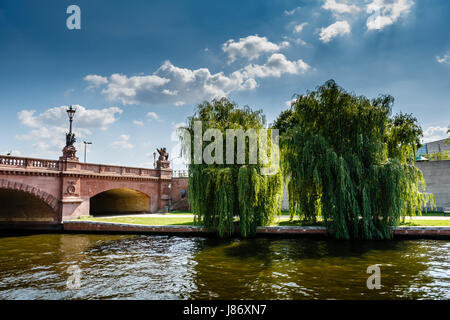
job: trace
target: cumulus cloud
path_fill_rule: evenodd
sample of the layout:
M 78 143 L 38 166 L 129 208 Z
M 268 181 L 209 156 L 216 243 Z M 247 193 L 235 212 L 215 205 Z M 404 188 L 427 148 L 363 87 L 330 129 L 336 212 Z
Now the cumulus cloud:
M 90 83 L 90 86 L 87 88 L 93 88 L 98 87 L 108 82 L 107 78 L 97 75 L 88 75 L 84 77 L 84 80 Z
M 23 110 L 18 113 L 19 122 L 31 130 L 25 134 L 16 136 L 17 139 L 33 143 L 33 147 L 41 153 L 52 153 L 59 152 L 65 144 L 65 134 L 68 128 L 67 106 L 61 106 L 49 109 L 39 114 L 34 110 Z M 84 137 L 91 134 L 95 129 L 107 130 L 109 126 L 118 120 L 118 115 L 122 114 L 122 110 L 116 107 L 100 109 L 88 109 L 82 106 L 75 105 L 76 111 L 74 119 L 74 126 L 73 130 L 77 137 Z
M 279 77 L 283 74 L 300 74 L 309 69 L 309 65 L 301 59 L 290 61 L 283 54 L 273 53 L 264 65 L 252 64 L 226 75 L 222 72 L 212 74 L 207 67 L 193 70 L 178 67 L 167 61 L 150 76 L 138 76 L 128 77 L 124 75 L 113 74 L 109 78 L 108 82 L 102 92 L 110 101 L 119 101 L 124 104 L 173 104 L 177 106 L 192 103 L 198 103 L 204 100 L 225 97 L 231 92 L 255 89 L 258 85 L 256 78 Z
M 441 57 L 437 56 L 436 59 L 437 62 L 441 64 L 450 64 L 450 56 L 447 54 L 445 54 L 445 55 Z
M 448 129 L 447 127 L 431 126 L 426 129 L 423 133 L 423 142 L 425 143 L 434 141 L 444 139 L 448 137 L 447 131 Z
M 321 28 L 320 36 L 320 40 L 326 43 L 330 41 L 334 38 L 340 35 L 342 36 L 343 35 L 348 34 L 351 32 L 351 28 L 349 23 L 347 21 L 343 20 L 344 21 L 338 21 L 325 28 Z
M 130 137 L 129 135 L 123 134 L 119 136 L 118 140 L 117 140 L 110 144 L 110 147 L 114 149 L 128 150 L 133 149 L 134 146 L 130 143 L 129 144 Z
M 170 103 L 178 105 L 182 105 L 188 103 L 197 103 L 202 100 L 226 96 L 229 92 L 239 90 L 247 90 L 256 88 L 256 83 L 254 79 L 245 79 L 238 73 L 234 73 L 227 77 L 223 72 L 213 74 L 206 68 L 202 68 L 193 70 L 174 66 L 170 61 L 166 61 L 153 75 L 147 76 L 138 76 L 128 77 L 124 75 L 113 74 L 109 79 L 107 86 L 101 91 L 110 101 L 119 101 L 124 104 L 136 104 L 140 103 L 153 104 L 165 104 Z
M 114 107 L 99 109 L 88 109 L 79 105 L 72 106 L 77 109 L 74 118 L 75 119 L 77 128 L 88 129 L 98 128 L 102 130 L 107 130 L 108 126 L 117 121 L 116 116 L 123 112 L 120 108 Z M 22 124 L 31 128 L 51 127 L 58 126 L 65 128 L 67 125 L 68 119 L 66 110 L 68 106 L 57 107 L 51 108 L 37 115 L 35 110 L 23 110 L 18 113 L 19 120 Z
M 134 119 L 133 124 L 134 124 L 138 126 L 143 126 L 144 124 L 144 122 L 143 121 L 135 120 Z
M 159 118 L 159 116 L 154 112 L 148 112 L 147 115 L 147 117 L 151 119 L 158 120 Z
M 294 32 L 298 33 L 302 33 L 301 32 L 306 25 L 308 25 L 308 23 L 306 22 L 299 24 L 294 27 Z
M 291 61 L 286 58 L 283 54 L 277 53 L 272 55 L 264 65 L 252 65 L 246 66 L 242 71 L 238 71 L 245 77 L 254 78 L 279 77 L 283 74 L 300 74 L 305 72 L 311 67 L 301 59 L 295 61 Z
M 231 39 L 222 45 L 222 50 L 227 54 L 229 58 L 229 62 L 233 62 L 239 58 L 245 58 L 251 61 L 252 60 L 256 59 L 265 53 L 271 53 L 276 52 L 288 46 L 289 46 L 289 42 L 283 42 L 279 45 L 269 41 L 266 37 L 260 37 L 257 35 L 253 35 L 245 38 L 241 38 L 237 41 Z
M 353 13 L 358 12 L 361 10 L 357 5 L 353 4 L 349 4 L 347 0 L 342 0 L 338 2 L 337 0 L 326 0 L 322 7 L 323 9 L 332 11 L 335 14 Z
M 380 30 L 387 26 L 391 25 L 397 21 L 401 16 L 407 15 L 414 4 L 414 0 L 373 0 L 368 5 L 367 3 L 366 12 L 370 15 L 366 22 L 368 30 Z
M 102 92 L 111 100 L 121 100 L 124 104 L 131 103 L 136 103 L 145 98 L 140 96 L 150 94 L 153 92 L 157 92 L 159 88 L 170 81 L 170 79 L 164 78 L 157 75 L 141 76 L 134 76 L 130 77 L 120 74 L 112 74 L 109 78 L 108 85 Z M 172 95 L 171 91 L 161 92 L 166 95 Z

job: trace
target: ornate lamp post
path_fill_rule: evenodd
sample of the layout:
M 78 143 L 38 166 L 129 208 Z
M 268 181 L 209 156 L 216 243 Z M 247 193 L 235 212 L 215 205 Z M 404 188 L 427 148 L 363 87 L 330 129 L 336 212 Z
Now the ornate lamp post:
M 74 115 L 76 111 L 77 110 L 73 108 L 71 104 L 70 106 L 66 111 L 68 115 L 70 124 L 69 134 L 67 135 L 72 136 L 72 134 L 74 138 L 74 136 L 72 132 L 72 124 Z
M 76 161 L 80 160 L 76 157 L 76 147 L 75 149 L 74 144 L 76 141 L 75 135 L 76 134 L 72 133 L 72 124 L 74 116 L 76 109 L 71 106 L 73 105 L 70 105 L 70 106 L 66 111 L 68 115 L 69 119 L 70 126 L 69 129 L 69 133 L 66 134 L 66 145 L 63 150 L 63 156 L 59 158 L 61 159 L 59 160 L 65 160 Z

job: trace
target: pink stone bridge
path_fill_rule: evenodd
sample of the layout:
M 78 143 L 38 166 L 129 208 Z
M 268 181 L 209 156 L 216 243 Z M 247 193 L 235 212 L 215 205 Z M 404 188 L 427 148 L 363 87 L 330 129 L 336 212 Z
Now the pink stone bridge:
M 178 172 L 174 175 L 170 168 L 153 169 L 82 163 L 77 161 L 63 160 L 51 160 L 6 156 L 0 156 L 0 228 L 15 226 L 21 227 L 28 226 L 40 228 L 59 226 L 63 221 L 73 219 L 81 216 L 117 213 L 155 213 L 167 210 L 169 203 L 182 210 L 187 206 L 187 200 L 181 196 L 181 189 L 187 190 L 187 179 L 185 174 Z

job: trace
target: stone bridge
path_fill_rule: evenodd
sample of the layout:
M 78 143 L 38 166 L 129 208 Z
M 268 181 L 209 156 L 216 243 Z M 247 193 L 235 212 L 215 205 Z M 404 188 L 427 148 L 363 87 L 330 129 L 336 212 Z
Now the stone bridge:
M 167 210 L 169 203 L 178 203 L 181 199 L 181 189 L 187 190 L 187 179 L 183 173 L 173 176 L 171 168 L 152 169 L 85 163 L 68 160 L 52 160 L 5 156 L 0 156 L 0 223 L 1 227 L 14 226 L 50 227 L 60 225 L 63 221 L 73 219 L 81 216 L 117 213 L 137 213 L 142 212 L 153 213 Z

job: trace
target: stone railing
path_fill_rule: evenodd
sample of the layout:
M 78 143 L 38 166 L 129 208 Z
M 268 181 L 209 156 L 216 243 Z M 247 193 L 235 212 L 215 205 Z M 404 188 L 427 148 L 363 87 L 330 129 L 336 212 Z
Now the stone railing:
M 187 178 L 188 176 L 188 170 L 173 170 L 172 173 L 172 177 L 175 178 Z
M 160 177 L 160 170 L 144 168 L 128 167 L 123 166 L 107 165 L 99 164 L 79 163 L 79 170 L 86 172 L 90 172 L 100 174 L 110 174 L 114 175 L 135 176 L 141 176 Z
M 27 158 L 11 156 L 0 156 L 0 167 L 3 166 L 13 167 L 20 168 L 36 168 L 50 170 L 56 170 L 60 170 L 59 161 L 42 159 L 31 158 Z
M 155 177 L 170 176 L 170 171 L 161 174 L 161 170 L 153 169 L 120 166 L 99 164 L 81 163 L 81 162 L 41 159 L 10 156 L 4 156 L 0 155 L 0 168 L 5 167 L 13 168 L 46 170 L 78 172 L 88 174 L 103 174 L 107 175 L 130 176 Z

